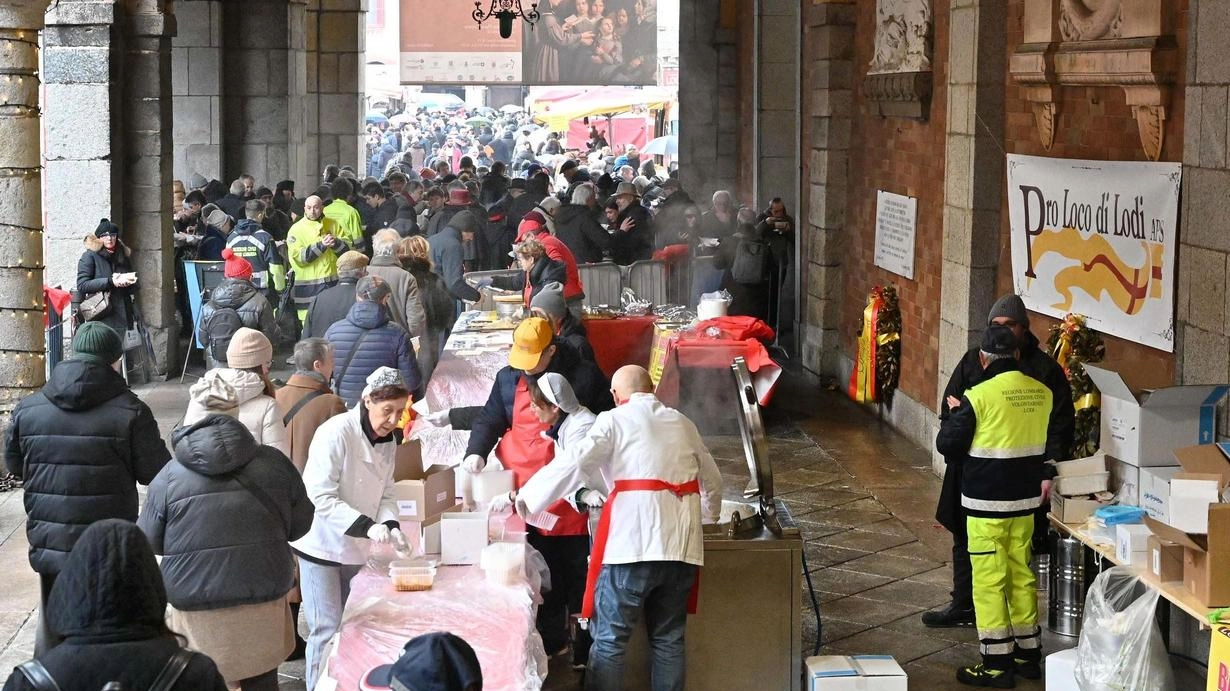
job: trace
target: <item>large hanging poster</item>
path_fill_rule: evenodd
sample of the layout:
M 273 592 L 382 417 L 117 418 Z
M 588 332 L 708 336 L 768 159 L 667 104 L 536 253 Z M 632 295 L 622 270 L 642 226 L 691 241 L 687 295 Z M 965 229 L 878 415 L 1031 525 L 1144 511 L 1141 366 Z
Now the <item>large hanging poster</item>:
M 500 38 L 498 19 L 486 20 L 480 30 L 472 16 L 477 3 L 467 0 L 400 0 L 400 72 L 402 84 L 446 83 L 459 84 L 592 85 L 652 85 L 657 83 L 659 26 L 656 0 L 524 0 L 519 5 L 526 14 L 533 8 L 540 14 L 532 26 L 516 18 L 510 38 Z M 476 6 L 487 12 L 518 4 L 514 2 L 481 0 Z
M 1086 315 L 1092 328 L 1172 353 L 1174 346 L 1174 293 L 1181 164 L 1173 163 L 1110 162 L 1048 158 L 1010 154 L 1007 158 L 1008 192 L 1014 288 L 1030 310 L 1060 318 L 1070 312 Z

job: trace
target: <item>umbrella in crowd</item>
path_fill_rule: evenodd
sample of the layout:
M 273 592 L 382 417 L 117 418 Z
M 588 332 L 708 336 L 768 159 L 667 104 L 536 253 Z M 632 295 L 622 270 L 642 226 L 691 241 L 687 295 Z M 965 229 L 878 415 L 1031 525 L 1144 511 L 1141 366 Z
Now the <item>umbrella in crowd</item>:
M 493 122 L 489 119 L 481 116 L 474 116 L 465 120 L 466 124 L 472 127 L 487 126 L 491 126 Z
M 366 115 L 366 124 L 385 124 L 389 122 L 388 117 L 381 112 L 372 110 L 374 111 L 368 111 Z
M 672 134 L 659 137 L 652 140 L 645 145 L 641 150 L 642 153 L 651 155 L 678 156 L 678 142 L 677 135 Z
M 524 112 L 524 108 L 522 106 L 515 104 L 508 104 L 499 108 L 500 112 L 508 114 Z
M 390 125 L 399 126 L 399 127 L 407 123 L 415 122 L 415 115 L 404 112 L 395 115 L 389 118 Z

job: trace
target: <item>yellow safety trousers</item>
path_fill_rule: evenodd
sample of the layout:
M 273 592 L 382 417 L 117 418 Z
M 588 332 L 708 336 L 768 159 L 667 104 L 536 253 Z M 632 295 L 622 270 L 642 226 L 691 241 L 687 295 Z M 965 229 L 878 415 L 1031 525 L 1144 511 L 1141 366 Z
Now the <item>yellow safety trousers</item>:
M 1040 644 L 1038 622 L 1036 578 L 1029 565 L 1034 524 L 1033 514 L 1024 516 L 999 518 L 967 516 L 968 548 L 972 567 L 973 595 L 976 625 L 984 659 L 1012 655 L 1014 647 L 1024 650 L 1038 649 Z

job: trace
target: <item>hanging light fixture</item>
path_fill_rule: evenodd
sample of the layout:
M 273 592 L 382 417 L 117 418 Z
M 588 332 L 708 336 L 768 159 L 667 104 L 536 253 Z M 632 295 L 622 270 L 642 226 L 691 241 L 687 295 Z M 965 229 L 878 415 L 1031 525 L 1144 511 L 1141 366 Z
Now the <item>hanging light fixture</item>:
M 484 12 L 482 8 L 483 0 L 474 0 L 475 9 L 472 14 L 473 19 L 478 23 L 481 28 L 483 22 L 490 19 L 496 19 L 499 24 L 499 33 L 502 38 L 510 38 L 514 22 L 517 18 L 521 18 L 533 27 L 534 23 L 539 19 L 540 15 L 537 9 L 537 2 L 531 3 L 529 12 L 523 10 L 521 0 L 491 0 L 489 9 Z

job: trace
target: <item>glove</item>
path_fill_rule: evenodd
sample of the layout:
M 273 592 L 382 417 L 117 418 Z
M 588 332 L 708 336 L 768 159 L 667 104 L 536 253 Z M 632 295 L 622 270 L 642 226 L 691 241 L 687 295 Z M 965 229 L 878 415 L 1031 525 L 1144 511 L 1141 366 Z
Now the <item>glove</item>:
M 400 529 L 393 529 L 389 531 L 392 544 L 397 552 L 402 553 L 409 553 L 410 548 L 405 536 Z
M 470 454 L 464 458 L 461 464 L 461 469 L 469 473 L 476 473 L 480 472 L 484 469 L 487 462 L 485 458 L 476 454 Z
M 391 538 L 391 530 L 385 525 L 381 524 L 377 524 L 368 529 L 367 534 L 368 539 L 378 544 L 384 544 L 389 542 Z
M 529 517 L 531 514 L 526 503 L 522 498 L 518 497 L 514 502 L 515 510 L 518 516 L 520 516 L 523 520 Z
M 502 513 L 508 510 L 513 505 L 513 499 L 510 492 L 492 498 L 489 503 L 488 508 L 491 513 Z
M 602 507 L 605 502 L 605 497 L 599 491 L 590 489 L 584 489 L 578 492 L 577 499 L 579 504 L 583 504 L 592 509 L 597 509 Z
M 449 410 L 444 410 L 420 416 L 425 423 L 434 427 L 448 427 L 451 423 L 450 421 Z

